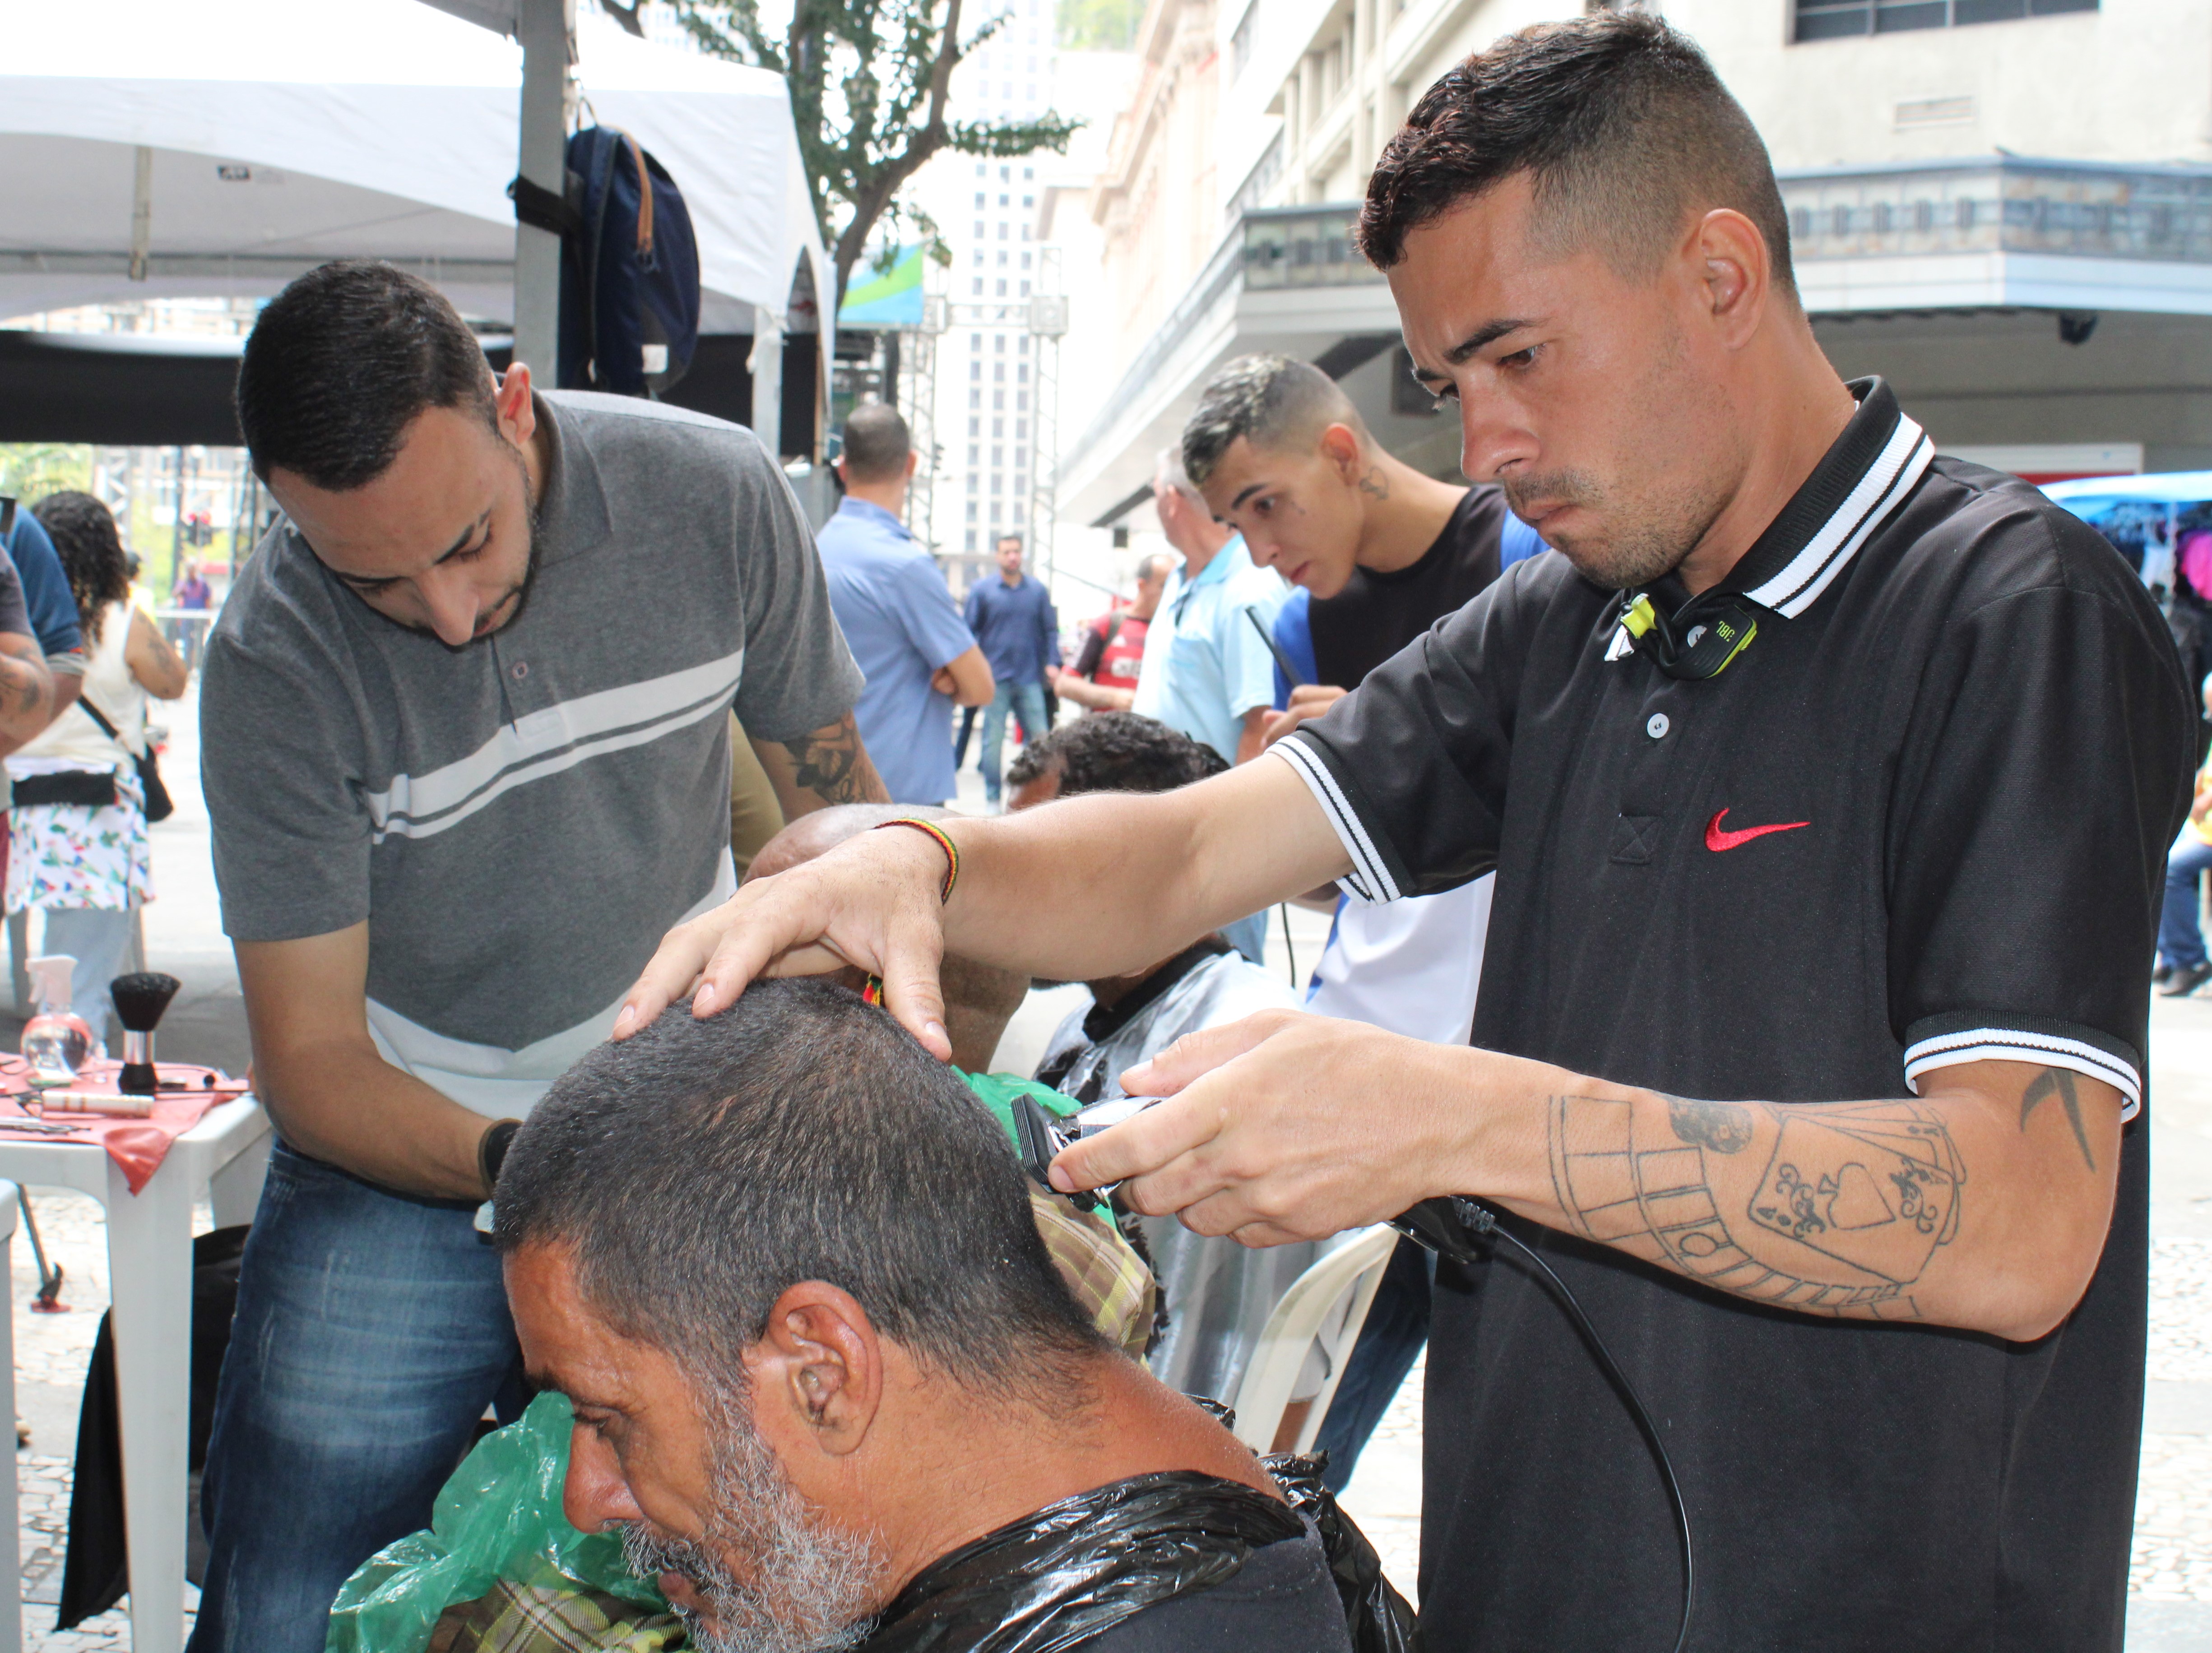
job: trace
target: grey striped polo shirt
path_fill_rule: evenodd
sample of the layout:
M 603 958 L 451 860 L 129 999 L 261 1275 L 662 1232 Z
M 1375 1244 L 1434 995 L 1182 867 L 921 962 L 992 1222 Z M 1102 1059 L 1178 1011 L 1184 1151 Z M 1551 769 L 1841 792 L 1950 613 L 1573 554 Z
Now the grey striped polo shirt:
M 332 577 L 284 523 L 263 539 L 229 598 L 209 646 L 202 697 L 203 773 L 226 932 L 236 940 L 273 941 L 323 934 L 369 921 L 369 1026 L 383 1054 L 460 1103 L 490 1115 L 518 1114 L 609 1028 L 617 1000 L 668 927 L 728 894 L 728 709 L 759 739 L 791 738 L 836 721 L 855 702 L 862 683 L 836 624 L 812 538 L 785 480 L 747 429 L 662 404 L 586 393 L 549 392 L 538 400 L 550 448 L 533 578 L 522 611 L 505 629 L 457 650 L 382 618 Z

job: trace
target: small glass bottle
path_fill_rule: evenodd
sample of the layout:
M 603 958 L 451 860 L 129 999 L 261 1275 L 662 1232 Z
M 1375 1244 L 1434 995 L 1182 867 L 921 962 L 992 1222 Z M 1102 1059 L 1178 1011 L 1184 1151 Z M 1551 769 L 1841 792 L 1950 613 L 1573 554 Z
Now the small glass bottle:
M 29 959 L 27 966 L 39 1001 L 38 1012 L 25 1024 L 18 1050 L 31 1067 L 33 1085 L 45 1086 L 70 1084 L 88 1057 L 105 1054 L 86 1022 L 70 1011 L 72 980 L 76 961 L 69 955 L 50 955 Z

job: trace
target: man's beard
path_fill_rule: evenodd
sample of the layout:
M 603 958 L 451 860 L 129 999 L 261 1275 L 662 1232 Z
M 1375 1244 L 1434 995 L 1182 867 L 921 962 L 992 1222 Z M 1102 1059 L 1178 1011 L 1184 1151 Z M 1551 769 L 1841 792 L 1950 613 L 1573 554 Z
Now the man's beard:
M 1565 471 L 1539 477 L 1516 475 L 1499 479 L 1509 505 L 1521 516 L 1530 509 L 1550 511 L 1568 506 L 1581 507 L 1601 518 L 1611 532 L 1595 540 L 1546 538 L 1545 543 L 1562 553 L 1583 576 L 1607 589 L 1627 591 L 1644 587 L 1677 568 L 1702 539 L 1720 511 L 1722 501 L 1679 495 L 1623 504 L 1618 495 L 1586 471 Z
M 834 1528 L 799 1494 L 742 1411 L 738 1397 L 719 1397 L 708 1408 L 716 1443 L 710 1485 L 711 1512 L 698 1540 L 659 1538 L 636 1522 L 623 1524 L 624 1554 L 632 1571 L 648 1579 L 672 1571 L 692 1581 L 704 1605 L 702 1613 L 681 1609 L 692 1644 L 702 1653 L 839 1653 L 857 1644 L 871 1630 L 887 1561 L 867 1538 Z M 750 1562 L 750 1581 L 739 1581 L 721 1557 L 733 1551 Z

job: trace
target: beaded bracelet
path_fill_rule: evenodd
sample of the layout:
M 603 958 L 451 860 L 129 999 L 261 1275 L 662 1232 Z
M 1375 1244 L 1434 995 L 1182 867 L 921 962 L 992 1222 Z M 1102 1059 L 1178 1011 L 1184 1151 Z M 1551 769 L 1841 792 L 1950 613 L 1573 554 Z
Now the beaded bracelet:
M 940 894 L 941 903 L 948 902 L 957 884 L 960 870 L 960 858 L 957 846 L 946 832 L 932 822 L 915 817 L 899 817 L 878 823 L 877 830 L 893 827 L 907 827 L 922 831 L 936 842 L 947 859 L 947 869 Z

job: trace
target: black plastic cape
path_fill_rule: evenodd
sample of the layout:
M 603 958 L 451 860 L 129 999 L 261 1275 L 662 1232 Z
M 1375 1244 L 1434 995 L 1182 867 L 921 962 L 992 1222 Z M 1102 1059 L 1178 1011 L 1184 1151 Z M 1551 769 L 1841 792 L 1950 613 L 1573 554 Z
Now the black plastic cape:
M 1384 1578 L 1375 1552 L 1320 1484 L 1320 1460 L 1285 1455 L 1266 1461 L 1291 1508 L 1240 1484 L 1193 1472 L 1156 1474 L 1125 1480 L 1060 1501 L 956 1551 L 926 1569 L 889 1605 L 858 1653 L 1066 1653 L 1151 1607 L 1224 1583 L 1261 1547 L 1304 1535 L 1301 1513 L 1318 1528 L 1346 1613 L 1355 1653 L 1417 1653 L 1412 1612 Z

